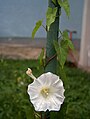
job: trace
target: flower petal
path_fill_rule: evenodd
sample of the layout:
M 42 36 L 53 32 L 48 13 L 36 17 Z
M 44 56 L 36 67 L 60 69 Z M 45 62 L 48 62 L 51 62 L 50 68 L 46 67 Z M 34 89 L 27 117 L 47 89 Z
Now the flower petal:
M 60 105 L 59 101 L 56 101 L 53 97 L 53 95 L 49 100 L 47 104 L 48 106 L 48 110 L 51 111 L 59 111 L 60 107 Z
M 42 99 L 44 98 L 37 100 L 34 104 L 35 110 L 38 111 L 46 111 L 47 109 L 47 105 L 45 101 L 45 100 Z M 37 102 L 38 100 L 38 104 Z
M 31 101 L 34 106 L 36 111 L 47 111 L 45 110 L 54 111 L 59 111 L 60 108 L 62 103 L 63 103 L 65 96 L 64 98 L 64 93 L 65 89 L 64 89 L 62 80 L 58 78 L 60 77 L 56 75 L 51 73 L 52 72 L 47 72 L 49 73 L 45 73 L 40 76 L 32 83 L 28 86 L 28 91 L 27 91 L 30 97 Z M 46 96 L 43 96 L 44 92 L 45 94 L 47 93 L 48 95 Z M 43 94 L 42 92 L 43 90 Z

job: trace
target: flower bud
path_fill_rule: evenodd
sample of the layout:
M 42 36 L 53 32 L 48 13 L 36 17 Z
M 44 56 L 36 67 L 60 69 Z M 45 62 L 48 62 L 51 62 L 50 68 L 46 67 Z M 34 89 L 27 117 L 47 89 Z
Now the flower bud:
M 26 74 L 32 78 L 34 81 L 36 78 L 32 73 L 32 71 L 29 67 L 28 70 L 27 69 Z

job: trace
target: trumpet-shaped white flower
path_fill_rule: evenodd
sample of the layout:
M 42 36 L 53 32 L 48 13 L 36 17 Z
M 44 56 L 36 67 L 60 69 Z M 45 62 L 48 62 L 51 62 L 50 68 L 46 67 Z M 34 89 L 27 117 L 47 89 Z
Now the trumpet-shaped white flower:
M 34 106 L 36 111 L 47 111 L 45 110 L 54 111 L 59 111 L 62 103 L 64 102 L 64 90 L 65 92 L 63 85 L 63 83 L 61 79 L 58 78 L 60 77 L 50 72 L 47 73 L 45 73 L 43 74 L 35 80 L 34 81 L 34 82 L 28 85 L 28 93 L 30 97 L 31 102 Z

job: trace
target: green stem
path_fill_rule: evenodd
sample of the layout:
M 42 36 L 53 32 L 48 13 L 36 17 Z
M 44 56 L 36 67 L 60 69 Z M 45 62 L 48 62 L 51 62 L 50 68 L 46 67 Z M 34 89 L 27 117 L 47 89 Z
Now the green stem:
M 41 112 L 41 119 L 50 119 L 50 112 L 48 111 L 44 112 Z
M 51 24 L 49 31 L 47 31 L 47 36 L 46 51 L 46 60 L 47 62 L 49 58 L 50 60 L 52 56 L 53 57 L 56 53 L 53 43 L 54 40 L 58 40 L 59 25 L 59 15 L 60 8 L 57 3 L 57 6 L 52 3 L 52 0 L 49 0 L 49 4 L 48 2 L 49 7 L 54 8 L 54 7 L 58 7 L 58 11 L 57 14 L 58 18 L 57 16 L 54 22 L 54 23 Z M 45 72 L 49 72 L 49 71 L 53 73 L 56 73 L 57 65 L 57 57 L 54 57 L 53 59 L 48 62 L 48 65 L 46 61 L 46 64 L 47 64 L 45 68 Z
M 57 6 L 52 3 L 52 0 L 49 0 L 49 4 L 48 2 L 49 7 L 54 8 L 54 7 L 58 7 L 58 11 L 57 14 L 58 18 L 57 16 L 54 22 L 54 23 L 51 24 L 49 31 L 47 31 L 47 36 L 46 51 L 46 64 L 47 64 L 45 68 L 45 72 L 49 72 L 56 73 L 57 67 L 57 60 L 56 53 L 53 43 L 54 40 L 58 40 L 59 28 L 59 14 L 60 10 L 59 12 L 60 8 L 57 3 Z M 50 119 L 50 112 L 48 111 L 44 114 L 47 116 L 41 119 Z M 50 59 L 52 60 L 49 60 Z

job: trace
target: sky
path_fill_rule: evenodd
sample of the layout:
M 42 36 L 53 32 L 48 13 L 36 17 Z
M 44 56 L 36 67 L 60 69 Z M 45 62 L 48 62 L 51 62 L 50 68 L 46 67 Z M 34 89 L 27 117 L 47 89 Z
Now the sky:
M 31 34 L 36 22 L 41 19 L 44 18 L 44 20 L 43 24 L 45 25 L 45 16 L 48 4 L 48 0 L 0 0 L 0 37 L 31 37 Z M 84 0 L 69 0 L 70 4 L 71 14 L 69 19 L 67 18 L 65 13 L 63 9 L 62 10 L 62 15 L 60 19 L 60 28 L 62 31 L 66 29 L 72 30 L 76 30 L 77 32 L 77 34 L 74 34 L 73 37 L 78 38 L 82 37 L 81 36 L 82 19 L 83 11 Z M 36 37 L 46 37 L 46 33 L 42 26 L 36 34 Z

